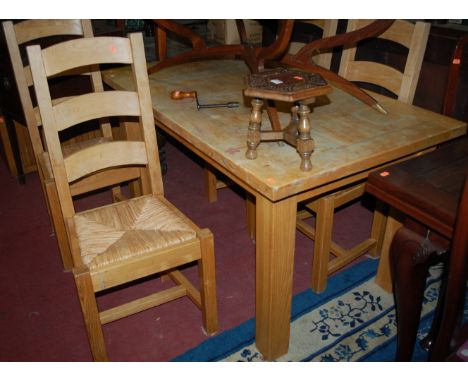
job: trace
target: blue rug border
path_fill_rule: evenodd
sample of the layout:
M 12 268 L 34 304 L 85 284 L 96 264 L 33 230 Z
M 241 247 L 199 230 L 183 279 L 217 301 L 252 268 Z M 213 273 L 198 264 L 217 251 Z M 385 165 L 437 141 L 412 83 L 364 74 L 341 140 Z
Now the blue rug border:
M 291 319 L 292 321 L 313 310 L 316 306 L 324 304 L 347 291 L 375 276 L 379 260 L 378 259 L 366 258 L 355 265 L 333 276 L 329 279 L 326 291 L 320 294 L 316 294 L 309 289 L 293 297 Z M 252 344 L 255 340 L 255 320 L 253 317 L 235 328 L 229 329 L 205 341 L 171 360 L 173 362 L 203 362 L 218 361 L 248 345 Z

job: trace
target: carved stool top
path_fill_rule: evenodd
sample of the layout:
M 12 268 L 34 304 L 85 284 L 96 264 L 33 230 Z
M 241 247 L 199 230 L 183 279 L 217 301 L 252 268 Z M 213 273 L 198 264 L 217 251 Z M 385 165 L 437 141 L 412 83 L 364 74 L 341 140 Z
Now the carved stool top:
M 260 73 L 250 74 L 246 77 L 247 87 L 244 91 L 245 95 L 251 97 L 262 98 L 280 101 L 285 101 L 294 102 L 326 94 L 332 91 L 332 88 L 320 74 L 304 72 L 302 71 L 283 68 L 268 70 Z

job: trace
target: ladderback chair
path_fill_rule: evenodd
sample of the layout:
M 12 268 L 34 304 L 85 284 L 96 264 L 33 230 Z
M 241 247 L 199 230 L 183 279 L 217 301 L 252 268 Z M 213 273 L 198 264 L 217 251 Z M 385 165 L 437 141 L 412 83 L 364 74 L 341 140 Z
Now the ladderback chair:
M 163 189 L 143 42 L 141 34 L 130 34 L 129 38 L 107 37 L 76 39 L 41 50 L 40 46 L 29 46 L 27 50 L 34 85 L 58 196 L 66 225 L 73 259 L 73 273 L 94 360 L 108 359 L 101 325 L 186 295 L 202 310 L 203 322 L 207 333 L 211 334 L 217 331 L 217 311 L 213 238 L 209 229 L 200 229 L 164 198 Z M 142 196 L 76 213 L 72 197 L 72 184 L 77 180 L 107 168 L 120 168 L 126 166 L 140 166 L 147 176 L 142 177 Z M 52 103 L 47 78 L 77 67 L 100 64 L 131 64 L 134 81 L 135 91 L 102 91 L 71 97 L 57 105 Z M 67 157 L 63 155 L 58 134 L 86 120 L 111 117 L 138 119 L 139 128 L 142 133 L 141 140 L 101 141 L 96 145 L 84 148 Z M 99 313 L 96 302 L 96 293 L 143 277 L 165 272 L 177 285 L 160 292 Z M 198 262 L 200 281 L 200 291 L 176 267 Z
M 305 208 L 299 210 L 297 218 L 297 228 L 307 236 L 314 240 L 314 255 L 312 265 L 312 275 L 311 288 L 316 292 L 322 292 L 326 287 L 328 275 L 338 270 L 356 259 L 368 251 L 375 258 L 379 253 L 385 226 L 385 218 L 376 208 L 372 230 L 370 237 L 350 249 L 344 248 L 333 241 L 332 234 L 334 214 L 336 209 L 348 203 L 358 199 L 365 193 L 365 181 L 360 181 L 352 186 L 327 194 L 305 204 Z M 389 28 L 377 37 L 396 42 L 407 49 L 407 58 L 403 72 L 380 63 L 365 61 L 355 61 L 356 46 L 344 46 L 339 73 L 343 77 L 349 80 L 369 83 L 381 86 L 395 94 L 401 102 L 412 103 L 428 38 L 430 24 L 419 22 L 414 24 L 408 21 L 396 20 Z M 363 27 L 373 20 L 349 20 L 347 31 L 349 32 Z M 315 227 L 305 221 L 315 214 Z M 330 253 L 334 256 L 331 260 Z
M 54 179 L 51 169 L 49 156 L 40 131 L 42 123 L 38 108 L 33 105 L 30 90 L 33 84 L 29 64 L 24 64 L 20 49 L 39 39 L 52 40 L 61 37 L 73 38 L 93 37 L 93 32 L 90 20 L 42 20 L 27 20 L 14 24 L 10 21 L 3 22 L 3 27 L 21 104 L 32 146 L 42 187 L 61 255 L 64 268 L 68 270 L 72 269 L 72 259 L 66 235 L 66 231 L 57 196 Z M 114 199 L 118 200 L 120 196 L 120 188 L 115 184 L 139 177 L 139 172 L 135 169 L 122 171 L 117 168 L 109 172 L 97 174 L 83 181 L 78 181 L 73 184 L 71 191 L 73 196 L 84 193 L 106 186 L 114 186 L 112 190 Z M 82 146 L 90 146 L 102 140 L 112 140 L 112 130 L 109 122 L 102 120 L 100 124 L 100 133 L 98 137 L 87 139 L 80 139 L 75 142 L 63 145 L 64 155 L 69 155 Z M 97 92 L 103 92 L 103 85 L 100 72 L 93 67 L 88 73 L 93 90 Z M 54 103 L 62 102 L 65 97 L 54 99 Z
M 408 52 L 405 66 L 403 72 L 389 66 L 376 62 L 356 60 L 356 47 L 354 46 L 343 50 L 339 72 L 341 76 L 351 81 L 355 81 L 373 84 L 380 86 L 390 91 L 397 96 L 400 101 L 410 104 L 412 104 L 414 97 L 429 33 L 430 24 L 421 22 L 412 23 L 408 21 L 400 20 L 395 20 L 391 27 L 381 34 L 377 38 L 392 41 L 401 45 L 406 48 Z M 372 22 L 372 20 L 349 20 L 347 30 L 352 31 L 363 27 Z

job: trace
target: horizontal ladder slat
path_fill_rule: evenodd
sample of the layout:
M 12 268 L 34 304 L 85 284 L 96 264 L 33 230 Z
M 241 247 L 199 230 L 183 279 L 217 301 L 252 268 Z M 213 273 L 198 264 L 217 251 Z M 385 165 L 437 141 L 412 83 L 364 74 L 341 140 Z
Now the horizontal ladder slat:
M 75 35 L 80 36 L 84 34 L 81 22 L 79 19 L 73 20 L 59 20 L 33 19 L 24 21 L 15 25 L 16 38 L 19 45 L 29 41 L 49 36 L 64 35 Z
M 70 98 L 63 101 L 54 106 L 55 116 L 58 131 L 62 131 L 70 127 L 86 121 L 112 116 L 124 115 L 127 116 L 140 116 L 139 100 L 137 93 L 126 91 L 105 91 L 85 94 Z M 121 114 L 124 109 L 125 113 Z
M 74 153 L 64 159 L 66 172 L 68 177 L 68 181 L 72 182 L 86 175 L 105 169 L 119 166 L 144 165 L 148 162 L 144 142 L 132 141 L 112 141 L 89 147 Z
M 357 81 L 375 84 L 383 87 L 396 95 L 400 93 L 401 84 L 403 79 L 403 73 L 391 67 L 379 63 L 367 61 L 353 61 L 348 64 L 348 71 L 345 77 L 350 81 Z
M 133 62 L 132 52 L 129 39 L 120 37 L 98 37 L 94 38 L 83 38 L 53 45 L 43 50 L 43 58 L 46 75 L 49 77 L 68 70 L 72 68 L 98 64 L 126 63 L 129 64 Z M 64 43 L 68 48 L 64 55 Z

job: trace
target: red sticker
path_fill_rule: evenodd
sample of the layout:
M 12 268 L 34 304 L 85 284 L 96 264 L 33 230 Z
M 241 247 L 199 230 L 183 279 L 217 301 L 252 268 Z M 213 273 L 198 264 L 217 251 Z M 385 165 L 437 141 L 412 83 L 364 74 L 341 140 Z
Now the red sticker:
M 303 80 L 303 77 L 297 75 L 293 77 L 294 79 L 299 80 Z
M 461 61 L 459 58 L 455 58 L 457 59 L 453 59 L 452 63 L 455 65 L 460 65 Z
M 382 177 L 385 177 L 391 174 L 389 173 L 391 172 L 385 171 L 383 173 L 382 171 L 379 175 Z

